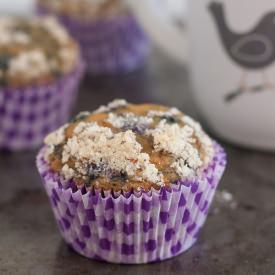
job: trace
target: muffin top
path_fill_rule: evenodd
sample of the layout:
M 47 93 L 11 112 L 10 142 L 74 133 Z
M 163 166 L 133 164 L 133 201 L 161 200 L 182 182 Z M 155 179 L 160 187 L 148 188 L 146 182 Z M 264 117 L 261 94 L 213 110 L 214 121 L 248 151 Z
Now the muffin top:
M 119 191 L 142 190 L 159 189 L 163 186 L 168 187 L 179 180 L 190 179 L 194 177 L 199 177 L 212 160 L 214 155 L 213 143 L 203 130 L 200 125 L 177 109 L 158 105 L 148 104 L 135 105 L 128 103 L 124 100 L 116 100 L 106 105 L 93 112 L 82 112 L 69 123 L 49 135 L 45 139 L 46 148 L 45 153 L 45 158 L 53 171 L 57 172 L 67 180 L 73 180 L 79 188 L 85 187 L 98 189 Z
M 79 50 L 77 45 L 68 34 L 66 30 L 52 17 L 27 19 L 10 17 L 0 18 L 0 87 L 18 87 L 48 83 L 72 71 L 79 59 Z
M 111 17 L 128 12 L 126 6 L 123 0 L 38 0 L 40 5 L 55 13 L 63 15 L 67 15 L 76 17 L 81 18 L 85 18 L 94 19 L 103 17 Z

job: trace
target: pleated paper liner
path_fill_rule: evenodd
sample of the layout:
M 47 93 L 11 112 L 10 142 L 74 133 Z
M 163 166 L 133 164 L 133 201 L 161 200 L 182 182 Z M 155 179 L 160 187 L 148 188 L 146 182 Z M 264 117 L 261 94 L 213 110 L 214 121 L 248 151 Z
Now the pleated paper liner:
M 71 34 L 79 43 L 81 47 L 83 55 L 87 64 L 88 71 L 93 74 L 107 74 L 126 73 L 136 69 L 144 64 L 145 60 L 148 55 L 150 47 L 148 38 L 133 15 L 129 13 L 118 17 L 108 18 L 103 18 L 95 20 L 83 20 L 67 16 L 58 16 L 59 21 L 68 29 Z M 41 15 L 49 14 L 51 12 L 44 7 L 38 5 L 37 9 L 37 13 Z
M 201 177 L 191 181 L 181 181 L 174 183 L 170 189 L 152 190 L 150 192 L 134 191 L 127 193 L 101 192 L 97 190 L 90 191 L 78 190 L 73 183 L 62 180 L 58 174 L 52 172 L 43 157 L 44 149 L 41 150 L 37 158 L 37 166 L 43 180 L 48 195 L 61 233 L 67 244 L 80 254 L 89 258 L 115 263 L 137 264 L 160 261 L 173 257 L 185 251 L 195 243 L 205 220 L 216 189 L 224 171 L 226 163 L 226 156 L 224 150 L 217 144 L 215 144 L 216 154 L 214 160 L 204 172 Z
M 15 150 L 20 150 L 31 149 L 40 146 L 46 134 L 56 129 L 66 122 L 69 118 L 71 109 L 76 98 L 80 81 L 84 73 L 85 65 L 81 60 L 74 70 L 70 74 L 66 75 L 52 83 L 44 85 L 14 89 L 4 88 L 0 91 L 0 149 Z

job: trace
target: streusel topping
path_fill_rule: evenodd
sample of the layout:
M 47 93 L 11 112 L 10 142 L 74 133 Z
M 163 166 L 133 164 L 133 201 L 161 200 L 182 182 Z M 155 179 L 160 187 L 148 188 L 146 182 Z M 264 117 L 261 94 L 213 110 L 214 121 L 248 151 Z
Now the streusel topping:
M 214 153 L 213 143 L 198 123 L 175 108 L 170 108 L 158 105 L 146 104 L 136 105 L 130 104 L 123 100 L 115 100 L 106 106 L 102 106 L 94 112 L 83 112 L 76 116 L 73 121 L 47 136 L 45 140 L 46 148 L 45 157 L 55 172 L 59 172 L 66 180 L 74 180 L 80 188 L 84 186 L 89 187 L 118 190 L 143 189 L 158 188 L 169 185 L 178 180 L 192 178 L 200 175 L 213 159 Z
M 33 85 L 51 82 L 57 78 L 72 71 L 79 59 L 79 50 L 77 45 L 70 37 L 67 32 L 54 18 L 50 17 L 27 19 L 7 17 L 0 19 L 0 86 L 5 87 L 19 87 L 27 85 Z

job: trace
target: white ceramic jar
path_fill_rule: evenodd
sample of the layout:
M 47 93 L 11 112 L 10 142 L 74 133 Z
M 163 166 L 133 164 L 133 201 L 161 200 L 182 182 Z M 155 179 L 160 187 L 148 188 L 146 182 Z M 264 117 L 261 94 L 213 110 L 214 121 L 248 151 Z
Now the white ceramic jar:
M 259 1 L 244 0 L 240 1 L 234 0 L 192 0 L 188 1 L 186 26 L 183 30 L 167 13 L 167 5 L 173 1 L 165 0 L 160 1 L 152 0 L 129 0 L 134 9 L 144 26 L 156 41 L 173 56 L 178 60 L 189 64 L 192 85 L 196 102 L 203 117 L 211 128 L 221 137 L 229 141 L 243 146 L 275 151 L 275 77 L 275 19 L 275 2 L 271 0 Z M 173 0 L 178 3 L 182 0 Z

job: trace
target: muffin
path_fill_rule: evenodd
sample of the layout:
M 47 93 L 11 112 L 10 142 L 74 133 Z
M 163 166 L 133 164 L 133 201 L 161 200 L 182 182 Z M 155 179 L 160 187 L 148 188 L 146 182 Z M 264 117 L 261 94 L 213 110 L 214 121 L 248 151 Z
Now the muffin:
M 41 144 L 45 135 L 60 126 L 68 120 L 69 112 L 77 92 L 77 87 L 84 69 L 83 63 L 77 43 L 72 39 L 64 28 L 55 19 L 50 17 L 26 19 L 12 17 L 0 18 L 0 138 L 0 148 L 13 149 L 25 149 L 32 148 Z
M 38 14 L 55 14 L 71 33 L 74 38 L 78 41 L 81 47 L 83 56 L 87 62 L 89 72 L 93 74 L 112 74 L 129 72 L 137 68 L 143 64 L 149 49 L 148 39 L 142 29 L 137 22 L 133 15 L 126 6 L 125 1 L 119 0 L 104 0 L 98 1 L 76 0 L 37 0 L 37 8 Z
M 224 150 L 207 136 L 198 123 L 175 108 L 149 104 L 134 105 L 122 100 L 116 100 L 92 112 L 82 112 L 70 122 L 47 136 L 43 147 L 37 157 L 37 167 L 43 179 L 44 185 L 51 202 L 55 216 L 63 238 L 77 252 L 87 257 L 117 263 L 146 263 L 168 259 L 185 251 L 195 242 L 204 223 L 217 186 L 225 169 L 226 159 Z

